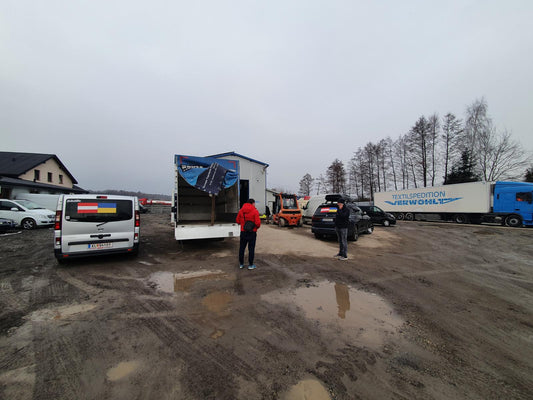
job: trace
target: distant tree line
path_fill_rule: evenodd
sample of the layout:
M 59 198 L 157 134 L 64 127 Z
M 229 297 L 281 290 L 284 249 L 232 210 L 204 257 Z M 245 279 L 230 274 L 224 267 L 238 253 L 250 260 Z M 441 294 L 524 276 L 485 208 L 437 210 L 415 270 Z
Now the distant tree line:
M 353 156 L 346 164 L 336 158 L 327 169 L 325 174 L 315 179 L 306 173 L 300 182 L 299 195 L 308 195 L 331 192 L 339 192 L 348 194 L 360 200 L 372 199 L 375 192 L 406 189 L 464 182 L 505 180 L 506 179 L 533 181 L 533 166 L 526 170 L 531 164 L 531 157 L 517 141 L 513 140 L 509 132 L 497 130 L 488 114 L 487 102 L 482 97 L 467 107 L 464 121 L 452 113 L 448 113 L 441 118 L 436 113 L 428 117 L 420 116 L 409 131 L 394 140 L 388 137 L 375 143 L 370 142 L 356 150 Z
M 118 195 L 129 196 L 136 196 L 139 198 L 155 199 L 162 200 L 171 200 L 171 196 L 163 194 L 154 194 L 144 193 L 139 191 L 135 192 L 134 191 L 118 190 L 106 189 L 108 190 L 94 191 L 89 191 L 89 193 L 100 194 Z

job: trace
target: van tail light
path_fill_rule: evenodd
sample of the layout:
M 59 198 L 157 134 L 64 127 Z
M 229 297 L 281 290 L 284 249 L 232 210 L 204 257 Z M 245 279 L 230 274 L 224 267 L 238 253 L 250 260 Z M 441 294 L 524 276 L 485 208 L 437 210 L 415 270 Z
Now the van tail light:
M 61 230 L 62 221 L 61 220 L 61 215 L 62 211 L 61 210 L 57 210 L 56 212 L 55 219 L 55 224 L 54 229 L 57 230 Z
M 137 211 L 135 211 L 135 227 L 140 227 L 140 213 L 137 209 Z

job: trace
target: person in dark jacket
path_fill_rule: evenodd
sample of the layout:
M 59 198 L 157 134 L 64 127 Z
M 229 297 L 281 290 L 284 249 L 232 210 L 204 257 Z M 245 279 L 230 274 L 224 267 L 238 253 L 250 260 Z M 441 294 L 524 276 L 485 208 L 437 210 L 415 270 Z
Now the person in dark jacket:
M 255 206 L 255 199 L 249 199 L 248 202 L 243 205 L 237 216 L 236 221 L 241 227 L 240 237 L 239 260 L 239 268 L 244 268 L 244 255 L 246 247 L 248 246 L 248 258 L 249 264 L 248 269 L 252 270 L 256 268 L 254 263 L 255 249 L 257 234 L 257 230 L 261 224 L 259 213 Z M 253 227 L 249 230 L 247 229 L 249 224 Z
M 337 235 L 339 243 L 339 253 L 334 257 L 340 260 L 347 260 L 347 234 L 349 222 L 349 217 L 350 213 L 349 209 L 345 206 L 345 200 L 341 198 L 337 202 L 338 208 L 335 219 L 335 228 Z

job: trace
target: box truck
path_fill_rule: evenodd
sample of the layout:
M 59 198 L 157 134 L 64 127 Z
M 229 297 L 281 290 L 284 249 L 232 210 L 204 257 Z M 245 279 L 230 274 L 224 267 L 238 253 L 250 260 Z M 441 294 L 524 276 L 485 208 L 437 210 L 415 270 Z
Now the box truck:
M 374 193 L 374 204 L 382 209 L 395 215 L 397 219 L 414 220 L 418 216 L 430 214 L 436 215 L 445 220 L 450 220 L 460 223 L 498 222 L 513 227 L 529 226 L 533 225 L 533 183 L 496 181 L 498 182 L 475 182 L 411 189 L 396 191 Z
M 235 221 L 240 207 L 239 200 L 239 161 L 213 158 L 182 155 L 175 155 L 174 162 L 174 169 L 175 173 L 171 217 L 174 227 L 176 240 L 209 239 L 240 236 L 240 227 Z

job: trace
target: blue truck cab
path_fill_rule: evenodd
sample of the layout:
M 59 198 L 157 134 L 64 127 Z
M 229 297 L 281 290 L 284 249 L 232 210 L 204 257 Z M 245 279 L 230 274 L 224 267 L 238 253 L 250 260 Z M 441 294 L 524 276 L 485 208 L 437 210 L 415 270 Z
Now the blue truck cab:
M 493 201 L 493 213 L 502 215 L 506 215 L 504 221 L 507 226 L 518 227 L 523 225 L 528 226 L 533 226 L 533 183 L 523 182 L 503 182 L 497 181 L 494 186 Z

